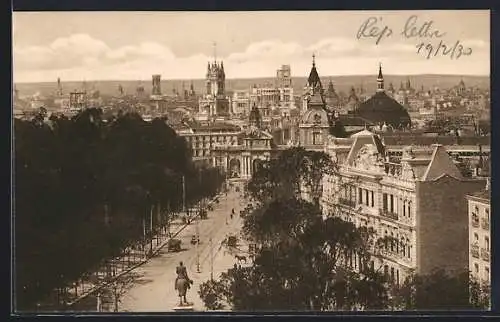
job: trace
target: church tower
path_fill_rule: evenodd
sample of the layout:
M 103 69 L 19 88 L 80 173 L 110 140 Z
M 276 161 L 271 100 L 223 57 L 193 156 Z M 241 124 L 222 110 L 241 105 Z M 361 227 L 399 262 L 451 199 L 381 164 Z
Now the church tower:
M 152 78 L 152 87 L 153 85 L 152 91 L 152 95 L 161 95 L 161 75 L 153 75 Z
M 57 96 L 63 96 L 63 91 L 60 79 L 58 76 L 57 81 Z
M 230 116 L 229 101 L 225 94 L 225 71 L 223 62 L 218 63 L 216 58 L 215 47 L 214 43 L 214 62 L 208 62 L 207 67 L 205 84 L 205 93 L 199 102 L 199 113 L 200 118 L 228 117 Z

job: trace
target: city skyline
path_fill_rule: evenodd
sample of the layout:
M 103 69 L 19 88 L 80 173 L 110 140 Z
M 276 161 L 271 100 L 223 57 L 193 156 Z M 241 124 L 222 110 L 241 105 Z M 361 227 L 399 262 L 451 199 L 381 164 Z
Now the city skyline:
M 149 80 L 152 74 L 161 74 L 163 79 L 203 79 L 208 61 L 223 60 L 227 78 L 245 78 L 274 77 L 277 69 L 284 64 L 291 65 L 293 77 L 306 76 L 314 53 L 322 75 L 334 76 L 376 74 L 380 62 L 386 75 L 442 74 L 490 76 L 490 26 L 489 11 L 378 11 L 243 12 L 79 12 L 13 13 L 13 79 L 15 83 L 36 82 L 52 82 L 59 77 L 65 81 L 98 80 Z M 363 37 L 371 33 L 368 27 L 360 34 L 360 27 L 372 16 L 381 29 L 386 25 L 393 33 L 385 37 Z M 430 55 L 425 49 L 428 44 L 435 49 L 442 44 L 447 45 L 448 53 L 433 51 Z M 420 35 L 428 36 L 434 33 L 433 37 L 419 37 L 410 30 L 413 26 L 421 30 Z M 470 54 L 458 56 L 458 45 L 464 53 L 470 48 Z M 452 48 L 456 49 L 454 59 L 450 58 Z M 422 42 L 424 47 L 418 53 L 418 47 Z M 408 27 L 404 36 L 405 23 Z

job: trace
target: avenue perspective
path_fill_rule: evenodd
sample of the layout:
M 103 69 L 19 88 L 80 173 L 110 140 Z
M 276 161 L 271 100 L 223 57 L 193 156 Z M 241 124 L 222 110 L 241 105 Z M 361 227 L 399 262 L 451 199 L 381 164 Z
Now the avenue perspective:
M 490 66 L 490 11 L 446 10 L 441 11 L 125 12 L 13 12 L 13 62 L 12 313 L 102 313 L 331 311 L 490 310 L 491 276 L 490 179 L 491 175 Z

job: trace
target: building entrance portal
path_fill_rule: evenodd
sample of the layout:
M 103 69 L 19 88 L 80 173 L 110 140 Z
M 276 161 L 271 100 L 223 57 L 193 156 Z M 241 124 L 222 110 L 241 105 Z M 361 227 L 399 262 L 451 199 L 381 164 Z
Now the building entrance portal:
M 241 174 L 241 163 L 239 159 L 234 159 L 234 158 L 230 160 L 229 165 L 229 177 L 232 178 L 239 178 Z
M 260 159 L 255 159 L 253 162 L 253 170 L 252 168 L 253 172 L 251 173 L 256 173 L 258 170 L 259 169 L 263 166 L 263 161 Z

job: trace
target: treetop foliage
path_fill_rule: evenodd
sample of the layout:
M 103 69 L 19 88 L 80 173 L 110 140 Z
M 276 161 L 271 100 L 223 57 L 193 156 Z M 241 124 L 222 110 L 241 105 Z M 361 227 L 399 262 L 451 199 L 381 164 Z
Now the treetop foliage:
M 96 268 L 104 259 L 118 255 L 124 248 L 144 240 L 144 230 L 149 237 L 161 225 L 167 221 L 167 213 L 182 208 L 182 177 L 185 179 L 187 204 L 215 195 L 224 180 L 224 174 L 214 168 L 199 166 L 192 161 L 190 150 L 183 138 L 178 136 L 161 118 L 146 123 L 137 113 L 123 113 L 116 117 L 105 119 L 101 109 L 87 109 L 71 118 L 53 115 L 46 121 L 47 112 L 43 110 L 31 121 L 14 120 L 15 138 L 15 201 L 16 283 L 17 305 L 21 308 L 29 306 L 53 289 L 79 277 L 85 272 Z M 144 226 L 144 221 L 149 224 L 151 215 L 154 227 Z

